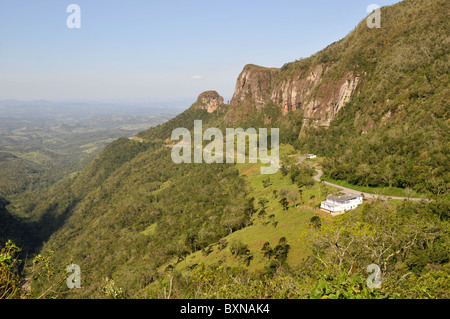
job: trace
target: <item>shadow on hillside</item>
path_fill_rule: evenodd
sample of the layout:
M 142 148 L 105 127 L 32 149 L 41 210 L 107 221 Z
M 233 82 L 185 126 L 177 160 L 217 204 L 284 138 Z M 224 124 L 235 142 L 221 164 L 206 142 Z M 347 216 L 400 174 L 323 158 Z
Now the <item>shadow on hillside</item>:
M 52 235 L 60 229 L 71 215 L 75 206 L 79 203 L 79 199 L 73 199 L 61 213 L 57 213 L 57 204 L 50 205 L 41 216 L 38 221 L 29 224 L 29 228 L 33 239 L 31 248 L 30 253 L 35 253 L 39 252 Z
M 7 241 L 10 240 L 17 246 L 26 254 L 32 249 L 35 239 L 30 229 L 30 225 L 17 218 L 12 214 L 8 211 L 6 207 L 11 203 L 5 199 L 0 198 L 0 249 L 4 246 Z

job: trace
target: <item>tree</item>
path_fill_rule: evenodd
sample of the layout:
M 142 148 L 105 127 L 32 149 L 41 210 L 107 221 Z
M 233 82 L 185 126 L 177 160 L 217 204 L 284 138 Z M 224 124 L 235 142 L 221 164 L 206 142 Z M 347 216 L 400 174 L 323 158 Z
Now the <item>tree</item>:
M 269 242 L 265 242 L 262 248 L 261 247 L 261 252 L 263 255 L 263 257 L 268 259 L 268 261 L 270 261 L 274 254 L 274 250 L 271 247 Z
M 303 202 L 303 191 L 304 190 L 300 189 L 298 191 L 300 201 Z
M 20 294 L 21 279 L 18 272 L 18 267 L 21 261 L 18 258 L 18 254 L 21 250 L 9 240 L 1 250 L 0 253 L 0 299 L 14 299 L 19 298 Z
M 116 286 L 116 284 L 114 280 L 107 277 L 103 279 L 103 283 L 102 292 L 104 294 L 106 298 L 117 299 L 125 299 L 127 295 L 123 292 L 122 288 Z
M 393 182 L 395 174 L 395 172 L 391 167 L 391 165 L 387 165 L 382 171 L 382 173 L 381 177 L 386 184 L 390 187 L 392 187 Z
M 282 197 L 279 202 L 283 208 L 283 210 L 287 211 L 289 208 L 289 203 L 287 199 L 285 198 L 287 197 Z
M 234 207 L 228 208 L 226 212 L 222 217 L 220 222 L 222 226 L 227 228 L 230 234 L 239 229 L 245 226 L 246 223 L 254 212 L 253 201 L 251 199 L 244 204 L 244 216 L 242 213 L 242 207 Z
M 188 246 L 190 248 L 191 252 L 195 252 L 197 247 L 198 236 L 195 234 L 188 234 L 186 237 L 185 242 L 186 246 Z
M 295 207 L 297 207 L 297 203 L 296 203 L 298 199 L 298 193 L 299 195 L 298 191 L 294 190 L 291 190 L 287 195 L 287 199 L 294 204 L 295 204 Z
M 251 261 L 252 261 L 254 257 L 250 252 L 249 249 L 243 257 L 243 260 L 247 267 L 249 266 Z
M 316 229 L 320 228 L 321 226 L 321 218 L 319 216 L 315 215 L 316 216 L 311 217 L 310 222 L 311 225 Z
M 408 186 L 405 190 L 405 192 L 407 199 L 409 199 L 414 196 L 415 192 L 409 187 Z
M 282 176 L 287 176 L 287 175 L 289 172 L 289 170 L 287 166 L 283 165 L 282 164 L 280 169 Z
M 266 205 L 269 201 L 265 198 L 263 197 L 261 198 L 260 198 L 258 202 L 259 206 L 263 209 L 267 208 Z
M 240 241 L 235 241 L 231 243 L 230 250 L 232 254 L 233 255 L 242 259 L 246 264 L 248 267 L 253 257 L 253 256 L 250 251 L 248 247 L 249 246 L 245 244 Z
M 263 183 L 263 187 L 266 188 L 271 186 L 272 184 L 271 179 L 269 178 L 267 178 L 262 181 Z
M 233 215 L 227 215 L 222 218 L 221 223 L 222 226 L 227 228 L 229 232 L 229 234 L 231 234 L 236 230 L 240 228 L 243 224 L 243 218 L 239 216 Z
M 429 254 L 419 253 L 429 259 L 425 263 L 442 261 L 441 253 L 444 243 L 449 241 L 443 238 L 445 230 L 439 224 L 439 218 L 428 213 L 426 209 L 420 208 L 421 203 L 409 203 L 404 207 L 396 208 L 393 204 L 385 202 L 376 202 L 362 208 L 358 213 L 330 220 L 322 220 L 319 228 L 313 227 L 309 229 L 309 244 L 318 263 L 322 265 L 327 274 L 334 275 L 339 275 L 343 273 L 365 272 L 365 270 L 357 267 L 366 267 L 371 264 L 377 264 L 384 273 L 388 272 L 391 276 L 395 276 L 397 266 L 402 265 L 407 265 L 409 259 L 412 265 L 418 265 L 417 260 L 411 257 L 427 248 Z
M 223 250 L 228 244 L 227 240 L 225 239 L 221 239 L 218 244 L 219 250 Z
M 261 211 L 258 213 L 258 217 L 264 217 L 266 214 L 266 210 L 263 208 L 259 210 Z
M 382 289 L 378 289 L 376 290 L 368 288 L 365 279 L 358 275 L 353 275 L 349 276 L 344 274 L 336 278 L 327 276 L 320 276 L 319 282 L 315 286 L 307 295 L 309 299 L 378 299 L 376 298 L 384 299 L 389 297 L 389 292 Z
M 282 197 L 287 197 L 287 196 L 290 191 L 290 189 L 288 188 L 281 188 L 279 192 L 279 196 Z
M 286 261 L 291 247 L 287 243 L 287 241 L 285 237 L 281 237 L 278 244 L 274 249 L 274 253 L 275 259 L 276 259 L 282 264 L 284 264 Z
M 305 174 L 301 174 L 296 178 L 297 186 L 299 189 L 303 187 L 306 187 L 314 185 L 314 181 L 311 177 L 311 176 Z
M 244 213 L 246 217 L 247 215 L 247 220 L 251 220 L 250 219 L 257 210 L 255 209 L 254 204 L 254 197 L 250 197 L 252 198 L 247 199 L 245 203 L 244 209 Z
M 293 167 L 290 172 L 290 178 L 293 185 L 296 181 L 298 177 L 301 173 L 299 169 L 297 167 Z

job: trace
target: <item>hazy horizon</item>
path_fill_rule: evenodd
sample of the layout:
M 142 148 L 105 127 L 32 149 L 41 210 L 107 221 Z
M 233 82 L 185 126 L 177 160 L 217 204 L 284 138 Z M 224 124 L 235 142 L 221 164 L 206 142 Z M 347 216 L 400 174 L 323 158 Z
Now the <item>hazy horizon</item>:
M 194 99 L 205 90 L 215 90 L 228 101 L 233 94 L 236 79 L 244 66 L 250 63 L 270 67 L 280 67 L 285 63 L 310 56 L 345 36 L 368 15 L 367 7 L 375 1 L 349 0 L 334 4 L 323 0 L 313 2 L 284 0 L 280 2 L 267 1 L 223 2 L 194 1 L 148 2 L 138 0 L 128 1 L 63 1 L 49 0 L 36 2 L 29 1 L 5 1 L 0 12 L 0 100 L 32 101 L 37 100 L 78 100 L 101 101 L 140 100 L 164 101 L 178 99 Z M 65 21 L 72 14 L 65 11 L 70 3 L 78 4 L 81 10 L 81 29 L 69 29 Z M 398 3 L 399 0 L 378 0 L 377 5 L 382 6 Z

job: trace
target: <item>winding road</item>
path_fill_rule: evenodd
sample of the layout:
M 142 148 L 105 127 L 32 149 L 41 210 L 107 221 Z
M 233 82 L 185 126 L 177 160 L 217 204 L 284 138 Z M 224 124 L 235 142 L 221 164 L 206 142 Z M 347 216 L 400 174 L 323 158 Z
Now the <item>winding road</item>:
M 389 196 L 363 192 L 353 189 L 336 184 L 326 181 L 322 181 L 321 178 L 323 174 L 323 171 L 319 169 L 314 170 L 318 173 L 313 177 L 314 181 L 323 183 L 323 184 L 337 188 L 347 193 L 354 194 L 363 195 L 365 199 L 370 199 L 374 200 L 379 199 L 385 200 L 394 199 L 398 200 L 425 201 L 430 201 L 429 199 L 419 198 L 407 197 L 403 197 Z M 306 156 L 299 156 L 298 159 L 297 165 L 299 164 L 307 158 Z
M 324 175 L 322 171 L 316 169 L 317 174 L 313 177 L 314 181 L 323 183 L 323 184 L 338 188 L 339 189 L 347 193 L 354 194 L 363 195 L 365 199 L 374 199 L 372 200 L 379 199 L 385 200 L 394 199 L 398 200 L 425 201 L 430 201 L 427 199 L 421 198 L 403 197 L 399 197 L 382 195 L 363 192 L 349 188 L 336 184 L 330 182 L 324 181 L 321 180 L 321 176 Z

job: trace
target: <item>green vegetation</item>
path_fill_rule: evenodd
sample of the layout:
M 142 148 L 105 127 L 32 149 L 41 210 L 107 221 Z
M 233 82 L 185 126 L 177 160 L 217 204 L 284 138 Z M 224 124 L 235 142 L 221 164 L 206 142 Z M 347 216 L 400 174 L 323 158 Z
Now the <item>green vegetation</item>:
M 168 114 L 154 114 L 150 116 L 140 115 L 139 117 L 109 116 L 92 118 L 91 114 L 78 114 L 78 107 L 73 111 L 77 114 L 67 118 L 63 116 L 64 112 L 71 109 L 60 108 L 49 114 L 34 114 L 35 118 L 16 118 L 25 113 L 33 113 L 35 109 L 23 111 L 21 107 L 12 106 L 6 108 L 7 114 L 13 118 L 0 117 L 0 195 L 10 201 L 9 209 L 11 213 L 22 218 L 33 219 L 32 212 L 33 208 L 50 188 L 65 179 L 72 174 L 75 174 L 88 164 L 90 160 L 106 146 L 121 136 L 130 136 L 138 132 L 137 128 L 142 126 L 149 127 L 160 123 L 170 118 Z M 117 128 L 123 123 L 129 124 L 124 128 Z
M 17 255 L 20 250 L 17 246 L 12 243 L 12 241 L 7 241 L 5 246 L 1 248 L 0 253 L 0 299 L 14 299 L 19 297 L 20 295 L 21 278 L 18 272 L 18 265 L 20 262 L 18 259 Z
M 328 129 L 315 127 L 304 121 L 301 110 L 284 113 L 270 101 L 259 111 L 224 104 L 211 114 L 195 105 L 168 122 L 140 133 L 133 139 L 123 137 L 115 140 L 94 156 L 94 147 L 102 147 L 86 137 L 71 145 L 82 156 L 93 156 L 80 172 L 66 167 L 72 178 L 44 180 L 47 161 L 57 155 L 42 148 L 3 151 L 0 155 L 6 164 L 0 171 L 9 181 L 21 176 L 21 180 L 4 193 L 14 197 L 15 206 L 0 198 L 0 240 L 5 244 L 0 253 L 0 296 L 6 298 L 285 298 L 337 299 L 370 298 L 450 298 L 450 221 L 448 140 L 448 42 L 446 38 L 448 2 L 440 0 L 406 0 L 385 10 L 383 29 L 370 31 L 362 22 L 349 36 L 311 57 L 285 65 L 278 76 L 288 79 L 321 63 L 329 64 L 331 71 L 326 75 L 335 81 L 350 70 L 363 77 L 357 93 L 332 122 Z M 261 164 L 175 164 L 171 159 L 171 132 L 178 126 L 193 130 L 194 120 L 203 120 L 203 128 L 250 127 L 280 128 L 280 170 L 274 175 L 260 175 Z M 312 179 L 320 165 L 329 178 L 345 186 L 357 185 L 358 190 L 410 196 L 414 190 L 434 199 L 421 202 L 374 200 L 335 218 L 320 209 L 320 202 L 337 190 Z M 67 264 L 78 264 L 82 270 L 82 289 L 69 290 L 64 284 Z M 366 283 L 368 265 L 376 264 L 381 272 L 381 288 L 369 288 Z M 302 153 L 317 153 L 321 159 L 300 161 Z M 23 262 L 20 247 L 35 254 L 27 263 Z M 15 140 L 22 136 L 24 128 L 14 128 Z M 28 283 L 28 291 L 18 283 Z M 54 143 L 65 143 L 54 136 Z M 26 201 L 25 194 L 34 194 Z
M 437 204 L 422 204 L 405 202 L 397 206 L 389 203 L 377 202 L 337 218 L 320 218 L 320 226 L 308 225 L 298 237 L 298 242 L 310 247 L 310 251 L 303 260 L 298 260 L 291 264 L 283 264 L 284 256 L 289 253 L 289 242 L 281 237 L 276 248 L 268 242 L 263 243 L 259 253 L 266 261 L 266 267 L 261 270 L 246 271 L 247 267 L 246 263 L 215 262 L 209 256 L 215 254 L 215 249 L 207 258 L 200 259 L 191 266 L 184 265 L 180 268 L 168 268 L 160 274 L 160 278 L 137 296 L 146 297 L 166 298 L 164 287 L 170 277 L 172 284 L 171 297 L 178 298 L 309 298 L 315 299 L 406 298 L 447 298 L 450 285 L 450 256 L 447 248 L 449 243 L 448 215 L 442 220 Z M 381 288 L 369 288 L 366 283 L 369 275 L 366 270 L 367 266 L 375 263 L 381 268 Z M 244 256 L 248 254 L 248 245 L 241 241 L 236 241 L 235 245 Z M 450 210 L 447 201 L 445 211 Z M 225 248 L 218 247 L 219 252 Z
M 324 162 L 324 171 L 332 179 L 343 180 L 357 186 L 411 188 L 417 192 L 438 196 L 447 192 L 450 179 L 449 172 L 449 86 L 448 68 L 449 46 L 447 37 L 449 2 L 441 0 L 426 1 L 420 0 L 410 0 L 382 9 L 383 27 L 375 30 L 367 28 L 364 21 L 344 39 L 331 45 L 311 58 L 285 66 L 287 75 L 326 59 L 332 64 L 329 76 L 338 78 L 343 72 L 351 70 L 362 77 L 361 84 L 351 100 L 339 113 L 328 129 L 307 128 L 303 137 L 294 143 L 296 147 L 307 152 L 312 152 L 327 158 Z
M 23 250 L 28 251 L 32 246 L 33 240 L 34 242 L 33 234 L 29 226 L 21 220 L 10 213 L 6 208 L 9 202 L 4 199 L 0 197 L 0 243 L 3 244 L 11 240 Z
M 321 179 L 341 186 L 357 190 L 363 192 L 380 195 L 390 196 L 395 197 L 418 197 L 416 198 L 424 197 L 423 194 L 419 194 L 415 192 L 411 189 L 407 189 L 392 187 L 367 187 L 355 185 L 349 183 L 345 181 L 332 179 L 322 175 Z
M 176 165 L 170 160 L 170 149 L 157 144 L 152 148 L 150 143 L 141 143 L 122 139 L 112 144 L 77 177 L 72 184 L 65 187 L 72 193 L 69 204 L 61 205 L 62 215 L 70 211 L 70 216 L 64 217 L 64 226 L 52 240 L 44 247 L 43 251 L 55 250 L 55 264 L 60 265 L 65 264 L 72 258 L 85 270 L 86 278 L 84 284 L 86 288 L 81 291 L 82 296 L 101 296 L 100 286 L 105 278 L 110 278 L 119 286 L 128 291 L 145 285 L 157 267 L 173 258 L 182 261 L 187 254 L 198 251 L 217 241 L 231 231 L 235 231 L 245 226 L 249 219 L 244 185 L 233 165 L 184 164 Z M 41 208 L 45 211 L 55 203 L 59 206 L 62 198 L 56 198 Z M 70 243 L 65 253 L 58 249 L 60 242 Z M 127 158 L 118 157 L 119 154 L 127 154 Z

